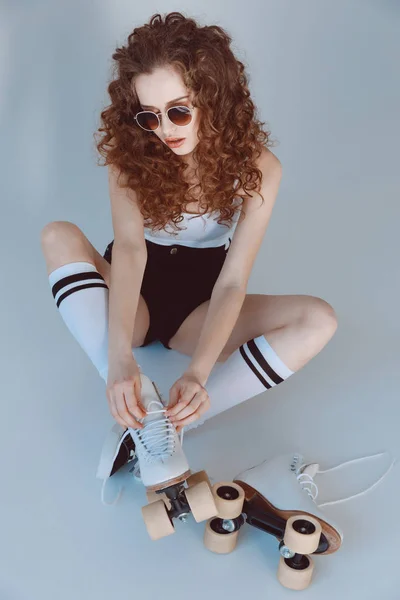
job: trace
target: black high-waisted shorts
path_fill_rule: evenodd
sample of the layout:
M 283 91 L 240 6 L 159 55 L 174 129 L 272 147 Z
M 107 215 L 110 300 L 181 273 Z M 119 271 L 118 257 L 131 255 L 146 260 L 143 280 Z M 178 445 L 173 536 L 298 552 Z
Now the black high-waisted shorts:
M 146 302 L 150 315 L 150 326 L 142 346 L 146 346 L 156 340 L 160 341 L 166 348 L 171 349 L 168 343 L 185 319 L 197 306 L 210 299 L 213 288 L 222 268 L 229 248 L 224 246 L 209 248 L 194 248 L 182 245 L 163 246 L 146 240 L 148 256 L 140 292 Z M 113 241 L 107 247 L 103 257 L 111 264 Z

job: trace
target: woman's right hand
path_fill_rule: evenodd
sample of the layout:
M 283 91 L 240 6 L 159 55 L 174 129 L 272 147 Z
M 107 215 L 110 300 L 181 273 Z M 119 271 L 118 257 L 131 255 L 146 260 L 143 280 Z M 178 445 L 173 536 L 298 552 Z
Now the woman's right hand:
M 139 366 L 131 354 L 130 356 L 116 357 L 109 365 L 106 394 L 109 405 L 110 411 L 115 420 L 124 428 L 128 428 L 143 429 L 143 424 L 139 423 L 139 420 L 145 417 L 147 413 L 141 403 L 141 380 Z

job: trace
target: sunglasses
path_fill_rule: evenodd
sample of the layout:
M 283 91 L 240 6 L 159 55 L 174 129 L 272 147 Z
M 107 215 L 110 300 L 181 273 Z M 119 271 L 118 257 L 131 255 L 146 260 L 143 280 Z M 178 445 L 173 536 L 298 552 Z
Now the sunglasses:
M 192 120 L 192 109 L 185 106 L 175 106 L 169 108 L 166 112 L 168 119 L 174 124 L 178 126 L 187 126 Z M 143 129 L 147 131 L 156 131 L 161 125 L 160 115 L 151 111 L 141 111 L 136 114 L 134 118 L 138 125 Z

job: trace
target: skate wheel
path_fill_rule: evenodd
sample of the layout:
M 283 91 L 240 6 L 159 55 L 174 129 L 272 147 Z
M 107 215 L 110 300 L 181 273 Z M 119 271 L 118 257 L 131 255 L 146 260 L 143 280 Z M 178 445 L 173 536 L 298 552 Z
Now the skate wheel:
M 212 487 L 206 471 L 202 470 L 193 474 L 191 474 L 187 480 L 187 487 L 191 487 L 203 481 L 207 482 L 210 488 Z
M 318 520 L 308 515 L 294 515 L 287 519 L 283 541 L 285 545 L 294 552 L 300 554 L 312 554 L 318 547 L 322 529 L 321 525 Z
M 308 556 L 303 556 L 304 562 L 304 568 L 301 569 L 290 567 L 290 559 L 286 559 L 281 556 L 280 559 L 277 576 L 280 583 L 286 588 L 299 591 L 307 588 L 311 582 L 314 565 L 313 560 Z
M 191 511 L 196 522 L 201 522 L 217 515 L 217 507 L 210 487 L 206 481 L 202 481 L 185 489 L 185 495 Z
M 212 489 L 218 512 L 218 517 L 222 519 L 233 519 L 237 517 L 241 514 L 245 498 L 245 494 L 242 488 L 238 484 L 231 482 L 221 482 L 213 484 Z
M 235 549 L 237 542 L 239 531 L 231 532 L 223 532 L 225 533 L 218 532 L 217 527 L 218 519 L 210 519 L 206 524 L 204 536 L 204 544 L 206 548 L 215 553 L 222 554 L 227 554 L 231 552 Z
M 152 540 L 156 540 L 165 537 L 174 533 L 175 529 L 168 514 L 163 500 L 159 500 L 143 507 L 142 508 L 142 514 L 149 535 Z
M 158 501 L 159 500 L 163 500 L 168 510 L 170 510 L 171 506 L 170 502 L 168 498 L 165 493 L 159 494 L 153 491 L 147 491 L 146 494 L 147 499 L 149 503 L 150 504 Z

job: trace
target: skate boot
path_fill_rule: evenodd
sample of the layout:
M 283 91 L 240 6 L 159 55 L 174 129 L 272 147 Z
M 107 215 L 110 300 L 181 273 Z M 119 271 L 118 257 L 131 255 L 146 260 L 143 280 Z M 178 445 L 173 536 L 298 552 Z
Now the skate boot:
M 350 497 L 318 505 L 315 501 L 318 494 L 318 488 L 313 478 L 319 473 L 324 473 L 338 468 L 346 464 L 373 457 L 365 457 L 322 471 L 317 463 L 306 463 L 301 454 L 288 454 L 275 457 L 240 473 L 234 479 L 233 483 L 223 482 L 214 484 L 213 490 L 218 510 L 218 517 L 207 522 L 204 540 L 206 547 L 215 553 L 229 553 L 235 548 L 240 527 L 246 522 L 251 525 L 276 537 L 279 542 L 280 558 L 278 573 L 278 579 L 283 586 L 295 590 L 305 589 L 310 584 L 314 566 L 310 554 L 326 555 L 338 551 L 343 541 L 343 533 L 333 519 L 319 510 L 321 506 L 345 501 L 356 496 L 364 494 L 367 490 Z M 387 472 L 370 489 L 380 482 Z
M 191 511 L 197 523 L 217 514 L 209 480 L 204 471 L 192 475 L 175 427 L 166 415 L 166 408 L 154 383 L 145 375 L 141 373 L 141 404 L 148 415 L 139 421 L 144 425 L 143 429 L 128 429 L 135 445 L 135 450 L 138 460 L 141 481 L 146 488 L 149 504 L 141 509 L 149 535 L 155 540 L 175 532 L 171 519 L 176 517 L 184 522 Z
M 137 457 L 135 451 L 135 445 L 128 429 L 124 429 L 116 422 L 109 432 L 104 442 L 96 474 L 97 478 L 103 480 L 101 495 L 102 503 L 106 505 L 112 505 L 117 502 L 121 494 L 122 488 L 120 488 L 117 498 L 112 502 L 106 502 L 104 498 L 105 492 L 105 487 L 108 480 L 127 463 L 131 463 L 132 465 L 130 470 L 136 478 L 140 477 Z

